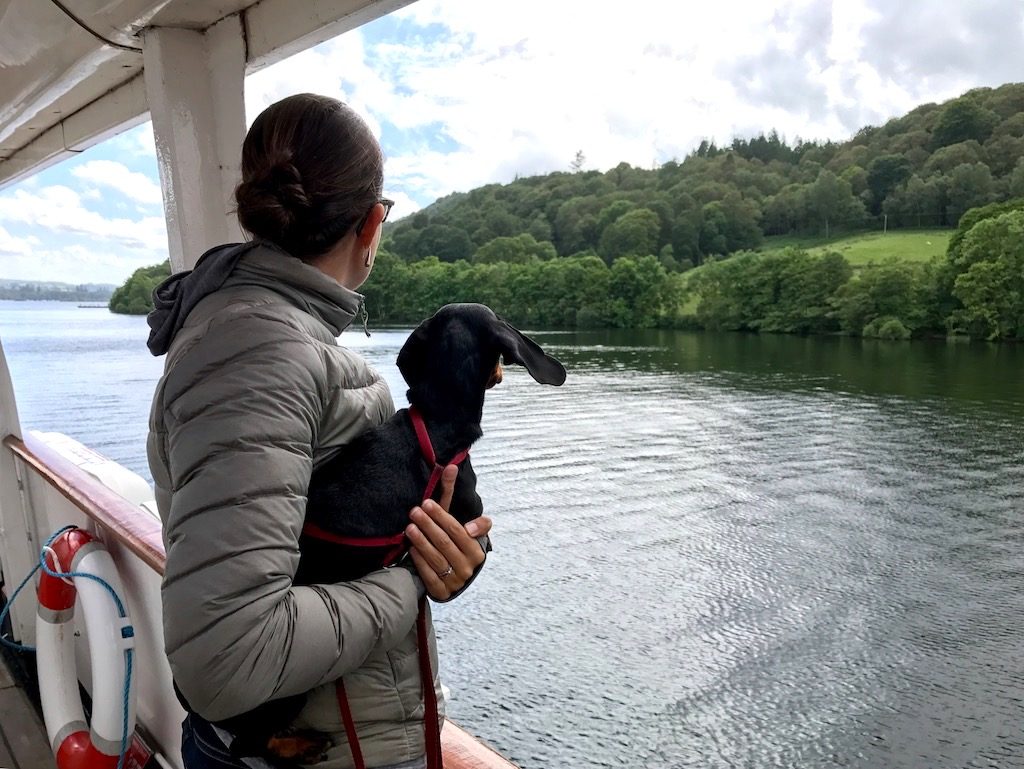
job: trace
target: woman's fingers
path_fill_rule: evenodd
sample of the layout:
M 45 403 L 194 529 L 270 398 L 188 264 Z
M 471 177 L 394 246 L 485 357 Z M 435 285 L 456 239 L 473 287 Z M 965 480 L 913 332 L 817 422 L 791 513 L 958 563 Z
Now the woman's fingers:
M 462 524 L 444 510 L 438 503 L 428 500 L 420 507 L 414 508 L 410 515 L 412 521 L 406 531 L 412 545 L 413 559 L 430 595 L 435 598 L 444 599 L 461 588 L 472 576 L 485 557 L 484 551 L 475 538 L 490 530 L 491 520 L 482 517 L 473 522 L 479 533 L 471 535 Z M 439 580 L 446 590 L 431 589 L 430 584 L 438 585 L 435 580 Z
M 442 491 L 439 503 L 445 511 L 450 509 L 454 491 L 455 483 L 458 473 L 458 467 L 455 465 L 447 465 L 443 470 L 440 483 Z
M 438 574 L 415 547 L 410 550 L 410 554 L 419 575 L 424 584 L 427 594 L 438 600 L 445 600 L 451 596 L 454 591 L 447 586 L 444 579 L 440 578 Z
M 475 567 L 463 550 L 465 544 L 464 540 L 469 540 L 480 551 L 479 545 L 465 533 L 464 527 L 440 508 L 438 504 L 428 500 L 419 508 L 414 508 L 411 514 L 412 524 L 406 531 L 413 545 L 439 575 L 448 571 L 448 566 L 452 567 L 453 573 L 445 577 L 453 581 L 459 579 L 463 581 L 467 580 Z M 449 518 L 456 525 L 447 527 L 438 523 L 438 518 Z

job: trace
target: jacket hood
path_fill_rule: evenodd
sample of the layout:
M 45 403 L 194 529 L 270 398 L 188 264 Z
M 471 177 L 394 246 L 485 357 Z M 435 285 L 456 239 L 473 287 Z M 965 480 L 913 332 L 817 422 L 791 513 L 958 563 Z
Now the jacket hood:
M 175 336 L 185 324 L 189 313 L 206 297 L 222 288 L 251 285 L 271 289 L 322 322 L 337 336 L 349 325 L 362 306 L 363 297 L 340 284 L 318 269 L 265 242 L 255 241 L 246 243 L 221 245 L 209 250 L 202 255 L 192 270 L 174 274 L 157 286 L 153 293 L 154 309 L 147 317 L 150 333 L 147 345 L 153 356 L 163 355 L 168 351 Z

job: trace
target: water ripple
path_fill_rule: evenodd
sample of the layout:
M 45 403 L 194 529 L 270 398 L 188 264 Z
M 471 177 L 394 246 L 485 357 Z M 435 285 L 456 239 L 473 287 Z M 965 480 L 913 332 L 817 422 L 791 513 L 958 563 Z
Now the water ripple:
M 564 388 L 541 388 L 516 366 L 487 397 L 483 437 L 473 454 L 486 511 L 495 517 L 494 551 L 473 590 L 460 600 L 435 607 L 443 676 L 453 692 L 449 713 L 527 769 L 798 767 L 937 769 L 1024 767 L 1024 735 L 1024 396 L 1003 383 L 1021 382 L 1019 359 L 1002 349 L 854 346 L 846 341 L 658 334 L 632 344 L 619 337 L 587 342 L 574 335 L 545 335 L 571 370 Z M 144 473 L 145 418 L 159 363 L 144 353 L 142 320 L 51 310 L 30 318 L 7 307 L 0 323 L 26 425 L 66 431 Z M 382 368 L 396 395 L 405 391 L 392 362 L 405 333 L 347 339 Z M 924 356 L 910 374 L 888 352 Z

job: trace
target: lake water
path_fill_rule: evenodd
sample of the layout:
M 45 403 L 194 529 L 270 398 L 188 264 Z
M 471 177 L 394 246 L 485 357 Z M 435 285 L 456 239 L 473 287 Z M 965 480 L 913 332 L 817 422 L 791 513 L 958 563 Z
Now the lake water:
M 527 769 L 566 767 L 896 767 L 901 768 L 1024 767 L 1024 347 L 650 332 L 538 333 L 533 336 L 566 364 L 570 377 L 562 389 L 541 387 L 515 366 L 487 397 L 483 438 L 473 450 L 482 498 L 495 520 L 495 549 L 481 578 L 465 597 L 436 609 L 444 679 L 453 691 L 449 714 Z M 65 432 L 146 476 L 144 444 L 150 396 L 162 364 L 145 352 L 145 320 L 60 304 L 0 303 L 0 335 L 12 370 L 23 426 Z M 405 390 L 393 363 L 405 331 L 343 336 L 385 372 L 400 404 Z

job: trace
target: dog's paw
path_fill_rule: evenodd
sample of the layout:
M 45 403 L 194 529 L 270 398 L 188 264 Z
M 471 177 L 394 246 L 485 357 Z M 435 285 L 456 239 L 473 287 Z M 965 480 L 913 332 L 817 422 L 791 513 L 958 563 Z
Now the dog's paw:
M 303 765 L 315 764 L 325 760 L 327 750 L 335 744 L 329 736 L 323 733 L 310 730 L 288 730 L 272 736 L 267 743 L 267 752 L 275 758 L 292 764 Z

